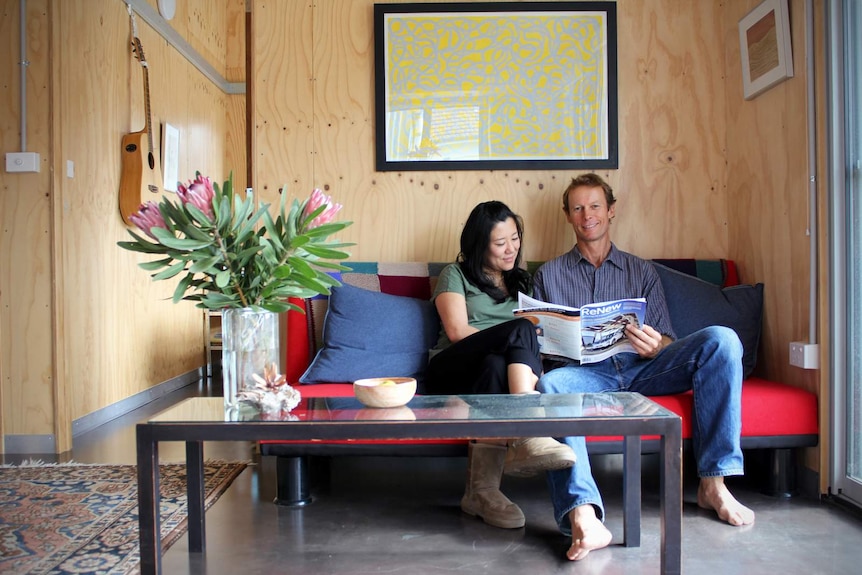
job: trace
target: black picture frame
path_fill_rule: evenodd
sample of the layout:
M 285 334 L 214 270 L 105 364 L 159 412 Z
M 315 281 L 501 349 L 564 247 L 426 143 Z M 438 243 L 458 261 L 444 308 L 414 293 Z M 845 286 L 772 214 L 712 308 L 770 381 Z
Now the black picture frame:
M 400 3 L 374 4 L 376 170 L 381 171 L 607 169 L 618 168 L 617 24 L 615 2 L 581 2 Z

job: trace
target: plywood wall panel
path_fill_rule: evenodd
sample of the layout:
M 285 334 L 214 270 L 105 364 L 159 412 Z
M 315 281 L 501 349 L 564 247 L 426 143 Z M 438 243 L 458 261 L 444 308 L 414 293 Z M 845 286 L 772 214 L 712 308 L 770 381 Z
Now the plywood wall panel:
M 357 259 L 417 260 L 454 258 L 461 224 L 477 201 L 501 199 L 526 218 L 525 254 L 531 259 L 547 259 L 571 247 L 573 236 L 560 211 L 560 194 L 574 173 L 570 171 L 539 171 L 375 172 L 374 162 L 373 0 L 321 1 L 312 5 L 253 2 L 255 156 L 256 185 L 266 198 L 286 176 L 301 196 L 313 186 L 326 187 L 345 206 L 343 215 L 357 223 L 342 234 L 357 244 L 353 251 Z M 613 235 L 619 245 L 650 257 L 719 257 L 727 250 L 723 113 L 724 109 L 721 4 L 666 2 L 618 2 L 620 81 L 620 170 L 605 172 L 621 198 Z
M 247 54 L 246 45 L 247 41 L 246 34 L 247 17 L 246 6 L 246 0 L 226 0 L 227 4 L 226 18 L 227 22 L 225 64 L 225 77 L 230 82 L 246 82 L 246 58 Z
M 27 109 L 26 150 L 21 149 L 21 123 L 23 107 L 20 96 L 20 63 L 19 2 L 4 0 L 0 3 L 0 44 L 5 57 L 0 60 L 0 139 L 3 153 L 24 151 L 40 153 L 40 173 L 9 173 L 0 169 L 0 312 L 0 407 L 3 433 L 28 435 L 53 434 L 54 397 L 51 320 L 53 312 L 51 285 L 51 216 L 49 155 L 50 135 L 47 121 L 50 103 L 47 87 L 50 80 L 50 29 L 46 24 L 47 0 L 33 0 L 27 3 L 27 58 L 30 64 L 26 72 Z
M 362 166 L 374 166 L 374 148 L 369 146 L 356 146 L 357 142 L 368 142 L 374 139 L 373 61 L 373 17 L 366 7 L 351 3 L 344 5 L 326 3 L 318 5 L 313 14 L 314 39 L 313 52 L 313 95 L 314 169 L 315 185 L 329 186 L 336 190 L 341 187 L 361 194 L 358 180 L 369 171 Z
M 233 173 L 234 186 L 238 189 L 244 189 L 248 187 L 247 174 L 246 128 L 247 124 L 246 117 L 247 112 L 246 101 L 246 95 L 228 95 L 225 101 L 226 111 L 226 120 L 222 137 L 225 144 L 225 153 L 224 164 L 227 174 Z
M 620 208 L 614 232 L 618 239 L 620 230 L 626 229 L 625 242 L 619 246 L 653 257 L 723 257 L 727 249 L 727 208 L 725 198 L 725 151 L 722 41 L 722 29 L 715 24 L 722 19 L 723 8 L 720 3 L 643 2 L 619 2 L 619 69 L 621 168 L 618 173 Z
M 254 180 L 252 184 L 258 194 L 269 201 L 276 202 L 278 190 L 284 186 L 292 196 L 307 194 L 313 186 L 313 150 L 312 137 L 313 114 L 310 104 L 313 98 L 312 55 L 314 41 L 312 33 L 312 6 L 304 2 L 257 2 L 252 12 L 254 80 L 253 94 L 254 109 L 251 115 L 254 121 Z

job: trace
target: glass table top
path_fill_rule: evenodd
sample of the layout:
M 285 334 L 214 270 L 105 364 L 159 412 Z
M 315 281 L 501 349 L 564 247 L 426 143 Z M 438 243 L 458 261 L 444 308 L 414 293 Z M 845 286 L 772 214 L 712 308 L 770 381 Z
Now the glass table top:
M 295 422 L 312 421 L 316 422 L 357 421 L 470 421 L 493 420 L 497 421 L 548 420 L 579 418 L 677 418 L 676 414 L 637 393 L 615 392 L 610 393 L 519 395 L 429 395 L 415 396 L 406 406 L 391 408 L 371 408 L 363 406 L 355 397 L 303 398 L 297 407 L 289 412 L 263 413 L 253 406 L 242 404 L 239 409 L 226 411 L 221 397 L 189 398 L 149 418 L 149 423 L 216 422 Z

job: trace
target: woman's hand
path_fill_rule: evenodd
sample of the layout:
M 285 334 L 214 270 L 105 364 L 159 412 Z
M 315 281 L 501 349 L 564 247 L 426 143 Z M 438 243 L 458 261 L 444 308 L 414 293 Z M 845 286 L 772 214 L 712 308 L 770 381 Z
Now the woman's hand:
M 642 357 L 648 359 L 655 357 L 663 348 L 671 342 L 670 338 L 664 336 L 650 326 L 645 324 L 641 330 L 635 326 L 630 324 L 625 327 L 627 338 L 634 348 L 637 353 Z

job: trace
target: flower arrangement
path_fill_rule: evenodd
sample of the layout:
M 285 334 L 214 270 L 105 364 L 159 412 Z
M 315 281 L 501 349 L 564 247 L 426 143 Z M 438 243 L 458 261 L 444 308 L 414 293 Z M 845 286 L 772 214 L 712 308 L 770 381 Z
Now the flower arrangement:
M 197 307 L 213 310 L 232 308 L 254 308 L 277 312 L 301 309 L 287 301 L 291 297 L 305 298 L 320 294 L 329 294 L 331 287 L 341 285 L 325 271 L 348 269 L 334 261 L 350 257 L 342 249 L 353 244 L 328 241 L 328 237 L 353 223 L 334 220 L 342 206 L 316 188 L 305 202 L 294 200 L 288 211 L 286 194 L 282 194 L 277 218 L 273 220 L 267 203 L 258 205 L 251 193 L 242 196 L 234 193 L 232 175 L 221 187 L 197 172 L 196 179 L 177 187 L 178 202 L 165 196 L 159 204 L 147 201 L 130 219 L 147 237 L 128 231 L 135 241 L 117 242 L 124 249 L 160 256 L 157 260 L 138 264 L 151 273 L 154 280 L 166 280 L 183 274 L 173 294 L 174 303 L 184 300 L 197 301 Z

